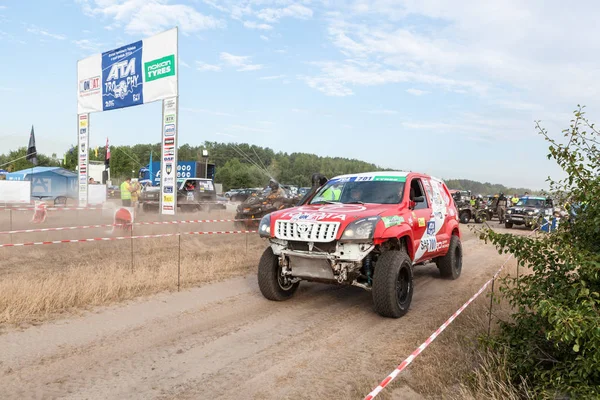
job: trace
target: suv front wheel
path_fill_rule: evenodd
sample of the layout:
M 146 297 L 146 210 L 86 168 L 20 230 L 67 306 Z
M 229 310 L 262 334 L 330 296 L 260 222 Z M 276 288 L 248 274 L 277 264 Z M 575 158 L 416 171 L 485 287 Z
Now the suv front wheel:
M 263 253 L 259 262 L 258 271 L 258 282 L 260 290 L 264 297 L 270 300 L 277 301 L 281 301 L 286 300 L 293 296 L 299 285 L 299 282 L 291 283 L 288 278 L 282 274 L 282 269 L 279 263 L 278 257 L 274 255 L 271 247 L 267 247 Z
M 407 313 L 412 300 L 413 292 L 413 279 L 412 262 L 405 250 L 399 251 L 389 251 L 382 254 L 376 262 L 373 280 L 372 291 L 372 295 L 375 311 L 382 316 L 392 318 L 397 318 L 401 317 Z

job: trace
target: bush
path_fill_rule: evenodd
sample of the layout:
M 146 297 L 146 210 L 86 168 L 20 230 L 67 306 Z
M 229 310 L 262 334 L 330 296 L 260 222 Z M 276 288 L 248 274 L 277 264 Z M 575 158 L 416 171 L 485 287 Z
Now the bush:
M 600 207 L 598 201 L 600 197 L 600 170 L 599 131 L 586 119 L 582 107 L 575 111 L 569 130 L 564 130 L 564 140 L 553 139 L 538 123 L 538 131 L 550 145 L 548 159 L 554 159 L 567 175 L 565 179 L 554 181 L 548 178 L 554 195 L 572 215 L 567 221 L 563 218 L 558 230 L 550 234 L 525 237 L 502 234 L 487 230 L 482 233 L 482 238 L 495 244 L 499 251 L 513 253 L 520 266 L 530 268 L 530 273 L 517 277 L 506 277 L 501 292 L 515 309 L 510 320 L 500 322 L 500 332 L 488 341 L 490 348 L 507 356 L 511 382 L 517 386 L 527 384 L 529 390 L 534 392 L 536 398 L 555 398 L 560 395 L 578 398 L 600 398 Z

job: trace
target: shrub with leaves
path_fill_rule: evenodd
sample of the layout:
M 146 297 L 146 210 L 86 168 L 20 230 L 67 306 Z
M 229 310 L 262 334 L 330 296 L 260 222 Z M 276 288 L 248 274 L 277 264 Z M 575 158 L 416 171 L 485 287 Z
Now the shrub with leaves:
M 525 382 L 538 398 L 556 398 L 563 395 L 572 398 L 600 398 L 600 155 L 600 133 L 585 117 L 582 107 L 578 107 L 569 129 L 565 130 L 563 138 L 552 138 L 538 123 L 537 128 L 549 144 L 548 159 L 554 159 L 568 177 L 555 181 L 548 178 L 554 196 L 570 213 L 571 217 L 561 219 L 559 229 L 549 234 L 536 234 L 532 236 L 519 236 L 486 230 L 482 234 L 482 238 L 493 243 L 501 252 L 514 254 L 524 274 L 506 277 L 501 292 L 515 309 L 510 321 L 501 321 L 499 333 L 488 341 L 491 348 L 507 354 L 512 384 L 519 386 Z

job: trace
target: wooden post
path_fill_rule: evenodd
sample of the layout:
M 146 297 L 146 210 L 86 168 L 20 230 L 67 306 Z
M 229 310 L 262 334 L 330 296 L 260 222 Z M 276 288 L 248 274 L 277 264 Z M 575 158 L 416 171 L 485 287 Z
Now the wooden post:
M 495 277 L 492 281 L 492 286 L 490 300 L 489 320 L 488 321 L 488 332 L 487 334 L 488 338 L 489 338 L 491 331 L 492 310 L 493 305 L 494 293 L 494 291 Z
M 131 239 L 131 268 L 132 274 L 134 271 L 134 241 L 133 237 L 134 233 L 133 223 L 131 226 L 131 231 L 130 235 Z
M 179 233 L 178 236 L 178 244 L 179 242 L 178 251 L 178 274 L 177 272 L 178 280 L 177 286 L 178 288 L 178 293 L 180 290 L 180 275 L 181 257 L 181 233 Z
M 9 230 L 13 231 L 13 220 L 12 209 L 13 208 L 9 209 L 10 214 L 9 219 L 10 217 L 10 225 Z M 13 243 L 12 232 L 9 236 L 10 243 L 12 244 Z

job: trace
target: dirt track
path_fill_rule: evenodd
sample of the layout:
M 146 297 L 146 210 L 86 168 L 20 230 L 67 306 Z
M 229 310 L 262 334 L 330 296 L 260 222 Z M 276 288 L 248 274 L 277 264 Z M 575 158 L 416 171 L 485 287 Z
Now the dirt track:
M 145 399 L 151 398 L 211 399 L 359 398 L 388 373 L 479 287 L 504 260 L 491 246 L 485 245 L 463 228 L 464 261 L 462 276 L 456 281 L 442 280 L 434 265 L 416 267 L 413 304 L 406 317 L 396 320 L 381 318 L 373 312 L 369 293 L 356 288 L 303 283 L 294 299 L 278 304 L 265 300 L 258 291 L 255 276 L 242 277 L 173 294 L 162 294 L 123 305 L 103 308 L 81 316 L 19 331 L 13 331 L 0 336 L 0 399 L 45 398 L 99 399 L 112 398 Z

